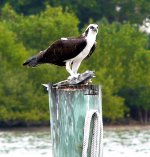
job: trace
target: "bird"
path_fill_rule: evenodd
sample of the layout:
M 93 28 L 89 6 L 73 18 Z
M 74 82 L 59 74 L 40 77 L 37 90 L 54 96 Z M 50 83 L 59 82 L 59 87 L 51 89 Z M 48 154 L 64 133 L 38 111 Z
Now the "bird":
M 66 66 L 66 68 L 67 72 L 71 75 L 68 78 L 68 80 L 75 78 L 78 78 L 80 74 L 78 72 L 79 67 L 81 63 L 83 60 L 88 58 L 92 55 L 96 48 L 96 37 L 98 33 L 98 28 L 99 28 L 97 24 L 89 24 L 87 28 L 85 30 L 80 36 L 76 37 L 63 37 L 55 41 L 46 49 L 42 51 L 28 59 L 23 63 L 23 66 L 31 67 L 35 67 L 38 65 L 47 63 L 49 64 L 53 64 L 59 66 Z

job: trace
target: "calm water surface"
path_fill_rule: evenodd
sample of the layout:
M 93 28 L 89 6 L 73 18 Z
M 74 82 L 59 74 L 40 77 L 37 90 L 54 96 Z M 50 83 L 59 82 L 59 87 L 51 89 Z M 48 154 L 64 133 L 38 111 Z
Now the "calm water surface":
M 35 128 L 29 129 L 25 129 L 21 128 L 23 129 L 9 130 L 1 130 L 0 133 L 0 157 L 29 157 L 33 156 L 40 157 L 52 157 L 52 153 L 51 150 L 52 146 L 51 144 L 49 128 L 45 128 L 39 129 Z M 105 127 L 104 130 L 104 157 L 112 157 L 114 154 L 114 157 L 150 157 L 150 127 L 146 126 L 148 127 L 116 127 L 118 128 L 112 127 Z

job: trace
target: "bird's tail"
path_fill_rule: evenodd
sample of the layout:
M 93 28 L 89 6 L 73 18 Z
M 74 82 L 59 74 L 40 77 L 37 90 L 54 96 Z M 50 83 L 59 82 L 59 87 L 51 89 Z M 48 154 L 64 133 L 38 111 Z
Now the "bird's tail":
M 25 66 L 34 67 L 38 65 L 38 57 L 36 56 L 34 56 L 30 58 L 22 64 Z

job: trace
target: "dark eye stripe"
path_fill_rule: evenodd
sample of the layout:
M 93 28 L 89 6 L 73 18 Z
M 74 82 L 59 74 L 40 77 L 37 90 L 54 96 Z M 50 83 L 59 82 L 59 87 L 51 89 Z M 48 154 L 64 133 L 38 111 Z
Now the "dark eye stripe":
M 92 29 L 94 29 L 94 27 L 92 26 L 89 27 Z

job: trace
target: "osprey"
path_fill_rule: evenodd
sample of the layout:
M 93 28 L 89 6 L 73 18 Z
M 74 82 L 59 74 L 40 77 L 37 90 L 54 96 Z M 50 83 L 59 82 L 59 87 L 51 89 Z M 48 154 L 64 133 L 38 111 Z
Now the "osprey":
M 62 38 L 58 40 L 53 43 L 46 49 L 42 51 L 36 55 L 30 58 L 24 63 L 23 64 L 24 66 L 33 67 L 38 66 L 36 65 L 47 63 L 56 65 L 61 66 L 66 66 L 66 70 L 68 71 L 70 75 L 67 79 L 78 78 L 79 75 L 77 71 L 82 61 L 90 56 L 94 51 L 96 47 L 96 36 L 98 32 L 98 25 L 96 24 L 90 24 L 86 29 L 85 31 L 81 36 L 77 37 Z

